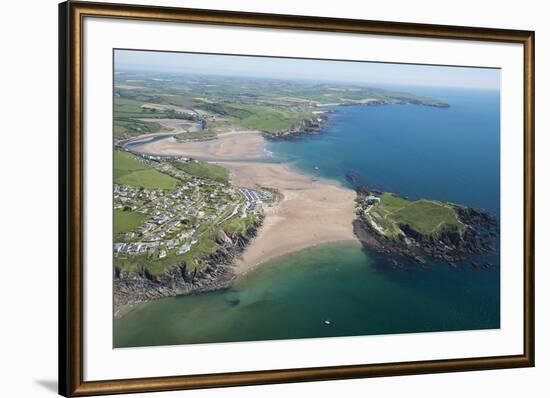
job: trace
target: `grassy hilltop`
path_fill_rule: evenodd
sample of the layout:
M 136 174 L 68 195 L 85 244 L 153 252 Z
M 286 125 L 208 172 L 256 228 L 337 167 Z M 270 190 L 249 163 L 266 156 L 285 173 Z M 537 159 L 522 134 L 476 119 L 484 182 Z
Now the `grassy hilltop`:
M 179 181 L 169 175 L 160 172 L 129 152 L 115 151 L 114 156 L 114 180 L 115 184 L 126 185 L 151 189 L 156 189 L 156 188 L 168 190 L 174 189 Z
M 218 182 L 227 183 L 229 182 L 229 175 L 226 169 L 218 165 L 209 163 L 199 160 L 195 160 L 191 161 L 184 162 L 178 161 L 172 161 L 169 163 L 178 169 L 183 171 L 190 175 L 195 177 L 213 180 Z
M 391 239 L 394 239 L 403 233 L 400 226 L 405 224 L 423 235 L 432 236 L 437 234 L 444 230 L 452 229 L 460 232 L 464 231 L 466 227 L 460 220 L 456 208 L 447 203 L 433 200 L 422 199 L 414 201 L 408 200 L 386 192 L 379 197 L 380 201 L 375 201 L 370 205 L 361 206 L 361 217 L 371 224 L 376 226 L 376 230 L 381 232 L 384 236 Z
M 426 263 L 425 255 L 452 264 L 465 259 L 469 255 L 494 250 L 494 240 L 498 235 L 498 220 L 484 211 L 441 201 L 424 199 L 409 200 L 387 192 L 366 192 L 359 190 L 356 202 L 357 218 L 354 222 L 354 232 L 365 246 L 376 251 L 390 254 L 393 265 L 399 265 L 401 260 L 397 260 L 395 256 L 408 258 L 421 263 Z

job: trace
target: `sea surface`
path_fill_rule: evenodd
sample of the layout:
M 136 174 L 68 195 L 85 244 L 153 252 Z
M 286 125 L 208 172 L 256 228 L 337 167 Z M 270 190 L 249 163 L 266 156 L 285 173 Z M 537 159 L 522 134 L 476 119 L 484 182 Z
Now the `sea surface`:
M 273 260 L 240 277 L 231 289 L 185 297 L 168 298 L 141 304 L 120 319 L 115 320 L 114 347 L 122 347 L 382 334 L 455 331 L 460 330 L 493 329 L 500 327 L 500 263 L 498 253 L 475 256 L 455 266 L 433 261 L 424 267 L 412 263 L 394 268 L 383 255 L 367 251 L 358 243 L 334 243 L 308 249 Z M 303 172 L 350 186 L 344 175 L 349 172 L 356 174 L 362 184 L 412 198 L 438 199 L 485 209 L 498 216 L 500 210 L 499 143 L 500 98 L 497 91 L 422 88 L 416 87 L 402 90 L 443 100 L 451 104 L 450 109 L 413 105 L 347 106 L 335 107 L 320 135 L 306 137 L 302 140 L 269 142 L 268 148 L 277 159 L 284 159 Z M 491 263 L 491 267 L 473 267 L 471 261 L 482 264 Z
M 449 109 L 415 105 L 342 106 L 327 108 L 335 112 L 329 115 L 329 123 L 320 135 L 307 137 L 303 140 L 270 142 L 267 149 L 290 161 L 298 168 L 310 174 L 336 180 L 348 185 L 345 176 L 350 171 L 359 176 L 360 182 L 381 190 L 393 192 L 411 198 L 427 198 L 444 200 L 482 208 L 498 214 L 500 207 L 500 97 L 498 91 L 482 91 L 450 89 L 402 88 L 417 95 L 429 96 L 450 103 Z

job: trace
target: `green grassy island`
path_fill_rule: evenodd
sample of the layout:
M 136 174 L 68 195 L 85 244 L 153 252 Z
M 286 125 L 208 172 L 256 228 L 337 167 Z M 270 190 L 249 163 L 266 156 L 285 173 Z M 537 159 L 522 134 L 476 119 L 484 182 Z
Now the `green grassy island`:
M 467 254 L 493 250 L 489 238 L 495 235 L 495 230 L 498 226 L 495 218 L 483 211 L 442 201 L 422 199 L 409 200 L 388 192 L 367 191 L 358 190 L 356 205 L 357 218 L 354 224 L 355 233 L 365 246 L 378 251 L 410 258 L 425 264 L 425 255 L 451 263 L 463 260 Z

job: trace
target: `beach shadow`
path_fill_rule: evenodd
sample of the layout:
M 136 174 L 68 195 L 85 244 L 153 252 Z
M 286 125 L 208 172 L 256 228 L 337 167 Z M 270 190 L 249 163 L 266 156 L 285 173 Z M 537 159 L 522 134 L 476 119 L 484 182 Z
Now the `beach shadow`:
M 35 383 L 40 386 L 47 390 L 56 394 L 57 394 L 58 390 L 58 381 L 56 380 L 35 380 Z

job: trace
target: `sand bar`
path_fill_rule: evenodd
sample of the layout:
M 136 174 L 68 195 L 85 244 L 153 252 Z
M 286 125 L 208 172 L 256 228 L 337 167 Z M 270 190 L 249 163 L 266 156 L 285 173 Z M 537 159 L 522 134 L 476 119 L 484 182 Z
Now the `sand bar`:
M 169 138 L 133 147 L 132 149 L 139 152 L 162 155 L 183 156 L 216 161 L 249 160 L 257 160 L 265 158 L 266 154 L 264 150 L 264 140 L 261 134 L 256 131 L 240 131 L 220 134 L 217 139 L 197 141 L 182 142 L 174 138 Z

